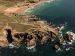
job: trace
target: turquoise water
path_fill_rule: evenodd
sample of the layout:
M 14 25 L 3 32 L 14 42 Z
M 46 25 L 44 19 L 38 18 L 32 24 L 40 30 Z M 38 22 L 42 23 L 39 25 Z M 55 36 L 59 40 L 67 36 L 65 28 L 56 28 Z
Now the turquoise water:
M 39 17 L 43 18 L 43 19 L 53 23 L 57 25 L 62 24 L 64 24 L 66 21 L 68 23 L 67 30 L 73 30 L 71 31 L 75 32 L 75 21 L 74 23 L 75 19 L 75 0 L 57 0 L 55 1 L 50 3 L 46 3 L 33 10 L 31 13 L 33 15 L 35 15 Z

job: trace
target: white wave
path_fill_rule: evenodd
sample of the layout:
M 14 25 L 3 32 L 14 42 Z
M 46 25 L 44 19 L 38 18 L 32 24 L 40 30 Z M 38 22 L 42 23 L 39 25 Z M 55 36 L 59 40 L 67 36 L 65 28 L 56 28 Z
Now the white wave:
M 25 47 L 29 50 L 28 51 L 32 52 L 36 52 L 36 50 L 35 46 L 31 46 L 33 47 Z
M 32 47 L 25 47 L 29 50 L 35 48 L 35 46 L 30 46 Z
M 62 26 L 61 25 L 60 30 L 62 30 L 66 27 L 64 26 Z
M 14 48 L 14 46 L 11 42 L 8 46 L 10 48 Z
M 39 5 L 39 3 L 25 10 L 24 13 L 30 13 L 32 10 L 33 9 L 38 5 Z M 42 3 L 47 3 L 45 2 L 49 3 L 53 1 L 56 1 L 54 0 L 47 0 L 49 1 L 45 1 Z M 40 4 L 41 6 L 41 3 Z
M 68 51 L 71 49 L 69 48 L 64 49 L 67 51 Z
M 70 41 L 72 42 L 68 42 L 68 44 L 72 45 L 71 44 L 74 42 Z
M 55 1 L 56 0 L 47 0 L 49 1 L 45 1 L 48 3 Z
M 69 31 L 65 33 L 72 35 L 74 37 L 72 37 L 74 41 L 75 39 L 75 33 L 74 33 L 70 31 Z
M 57 52 L 62 51 L 61 48 L 59 48 L 55 51 Z

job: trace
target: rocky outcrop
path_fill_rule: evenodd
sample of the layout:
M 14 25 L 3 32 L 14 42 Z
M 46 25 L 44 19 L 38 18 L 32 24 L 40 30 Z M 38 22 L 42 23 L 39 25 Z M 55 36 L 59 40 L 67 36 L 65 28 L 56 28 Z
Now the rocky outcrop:
M 38 44 L 36 43 L 42 44 L 46 44 L 47 43 L 49 39 L 57 38 L 58 34 L 58 30 L 56 30 L 56 28 L 48 25 L 47 22 L 39 20 L 36 20 L 35 17 L 32 21 L 28 21 L 27 24 L 31 23 L 29 24 L 35 26 L 28 29 L 29 30 L 24 31 L 26 28 L 22 27 L 20 28 L 19 26 L 20 29 L 24 28 L 24 30 L 23 31 L 21 30 L 19 31 L 17 26 L 15 24 L 13 28 L 13 26 L 11 23 L 10 25 L 10 23 L 5 26 L 4 25 L 4 29 L 3 27 L 1 31 L 4 33 L 1 33 L 2 37 L 0 37 L 1 40 L 0 41 L 1 46 L 0 44 L 1 47 L 7 47 L 11 42 L 16 48 L 23 44 L 25 44 L 27 48 L 28 46 L 29 50 L 31 47 L 34 47 Z M 12 29 L 14 28 L 15 30 Z M 25 25 L 24 23 L 23 25 Z M 33 18 L 33 17 L 32 16 L 32 18 Z M 31 20 L 31 19 L 30 18 L 30 20 Z M 15 26 L 16 26 L 16 27 L 15 28 Z M 2 41 L 3 41 L 3 42 L 2 43 Z

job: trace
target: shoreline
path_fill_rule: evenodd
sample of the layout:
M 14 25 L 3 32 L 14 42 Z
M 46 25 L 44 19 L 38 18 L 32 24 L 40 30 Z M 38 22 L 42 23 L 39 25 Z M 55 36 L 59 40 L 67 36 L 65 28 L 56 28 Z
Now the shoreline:
M 46 3 L 50 3 L 56 0 L 49 0 L 47 1 L 41 1 L 39 2 L 35 5 L 31 7 L 26 9 L 25 12 L 25 13 L 28 12 L 32 12 L 30 11 L 36 7 L 38 7 L 42 4 Z
M 64 28 L 61 26 L 61 27 L 59 27 L 59 29 L 57 29 L 53 27 L 51 28 L 51 25 L 50 26 L 48 24 L 46 24 L 46 22 L 40 20 L 40 21 L 36 21 L 33 17 L 30 17 L 29 19 L 32 18 L 33 19 L 33 21 L 30 20 L 28 22 L 25 21 L 27 24 L 32 24 L 32 25 L 30 25 L 29 29 L 26 30 L 26 28 L 27 26 L 25 26 L 26 24 L 22 26 L 23 27 L 24 26 L 25 28 L 23 28 L 24 29 L 23 31 L 26 30 L 24 33 L 15 33 L 16 36 L 17 34 L 20 35 L 20 34 L 30 34 L 28 36 L 25 36 L 25 35 L 23 37 L 28 37 L 25 40 L 28 41 L 28 43 L 32 46 L 30 46 L 29 47 L 27 46 L 27 49 L 31 49 L 35 47 L 35 45 L 33 45 L 33 46 L 31 44 L 37 43 L 38 40 L 41 44 L 44 44 L 47 43 L 48 39 L 51 39 L 52 42 L 55 41 L 54 38 L 56 38 L 57 39 L 58 38 L 59 41 L 59 45 L 58 45 L 58 41 L 57 44 L 54 45 L 54 46 L 58 50 L 60 47 L 59 45 L 61 44 L 62 47 L 64 45 L 65 42 L 64 41 L 67 41 L 68 45 L 71 45 L 72 44 L 72 41 L 70 41 L 74 39 L 75 40 L 75 38 L 74 37 L 75 35 L 73 36 L 73 35 L 68 34 L 66 36 L 69 36 L 69 37 L 67 37 L 68 40 L 67 40 L 62 37 L 65 37 L 65 36 L 63 36 L 63 34 L 62 34 L 62 30 L 64 30 L 62 28 Z M 17 10 L 20 10 L 18 11 L 19 14 L 21 12 L 21 13 L 23 12 L 25 13 L 24 11 L 26 9 L 26 13 L 27 11 L 30 10 L 36 7 L 36 6 L 40 6 L 41 4 L 45 3 L 45 1 L 42 2 L 42 1 L 39 2 L 36 4 L 36 3 L 32 4 L 30 2 L 29 7 L 25 7 L 25 5 L 24 4 L 20 6 L 18 5 L 17 7 L 15 6 L 15 7 L 8 8 L 7 13 L 9 11 L 9 14 L 12 14 L 14 12 L 15 14 Z M 21 40 L 19 41 L 20 44 L 20 41 L 22 40 L 23 41 L 22 39 L 19 38 L 19 39 L 17 39 L 18 37 L 16 38 L 15 36 L 14 40 L 16 40 L 16 42 L 18 42 L 18 40 Z M 29 42 L 29 41 L 31 41 L 31 40 L 34 41 L 34 42 L 31 43 L 31 42 Z M 31 29 L 31 26 L 36 26 L 36 27 L 32 27 L 32 29 Z M 32 38 L 35 38 L 34 40 L 32 40 Z M 50 0 L 50 1 L 54 1 L 54 0 Z M 42 40 L 40 40 L 42 36 Z M 34 6 L 31 6 L 31 5 L 34 5 Z M 21 10 L 21 9 L 24 9 L 24 10 Z M 28 33 L 25 33 L 27 31 Z M 41 36 L 40 38 L 38 36 Z M 37 40 L 37 41 L 34 41 L 34 40 Z M 20 28 L 21 30 L 22 28 Z M 6 39 L 4 41 L 6 41 Z M 17 26 L 17 25 L 14 25 Z M 17 28 L 17 27 L 14 27 Z M 60 29 L 60 32 L 59 32 Z M 54 38 L 51 38 L 54 37 Z M 16 10 L 14 11 L 14 10 Z M 13 12 L 11 13 L 11 12 Z M 20 19 L 21 19 L 22 17 Z M 28 17 L 26 19 L 28 18 Z M 20 26 L 21 27 L 21 25 Z M 34 31 L 34 30 L 36 30 Z M 32 31 L 30 32 L 30 31 Z M 7 43 L 9 43 L 7 42 Z M 23 42 L 23 43 L 25 43 Z M 16 45 L 18 45 L 16 44 Z M 23 5 L 24 5 L 24 6 Z M 26 17 L 26 16 L 25 16 Z M 18 19 L 18 18 L 17 18 Z M 25 18 L 24 18 L 25 19 Z M 16 23 L 15 23 L 16 24 Z M 19 23 L 18 23 L 19 24 Z M 29 26 L 29 25 L 28 26 Z M 18 27 L 19 28 L 19 27 Z M 34 29 L 35 28 L 35 29 Z M 39 35 L 38 34 L 39 34 Z M 51 34 L 51 35 L 50 34 Z M 53 34 L 53 35 L 52 35 Z M 38 36 L 37 36 L 38 35 Z M 21 37 L 21 36 L 20 37 Z M 32 37 L 31 37 L 32 36 Z M 73 37 L 72 36 L 73 36 Z M 37 38 L 36 37 L 37 37 Z M 72 38 L 73 38 L 73 39 Z M 2 39 L 1 39 L 2 40 Z M 16 39 L 17 39 L 17 40 Z M 39 41 L 40 40 L 40 41 Z M 3 45 L 2 46 L 3 46 Z
M 26 2 L 19 3 L 12 7 L 10 7 L 4 10 L 4 14 L 6 15 L 10 15 L 12 14 L 15 15 L 13 14 L 24 15 L 25 13 L 32 12 L 30 11 L 36 7 L 40 6 L 42 4 L 49 2 L 49 3 L 55 0 L 48 0 L 50 1 L 42 0 L 44 1 L 40 1 L 36 3 L 24 3 Z

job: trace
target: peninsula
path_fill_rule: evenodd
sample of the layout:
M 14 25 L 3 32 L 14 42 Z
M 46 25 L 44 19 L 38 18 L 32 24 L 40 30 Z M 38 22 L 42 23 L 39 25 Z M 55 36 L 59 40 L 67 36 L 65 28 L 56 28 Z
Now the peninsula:
M 19 0 L 15 1 L 17 0 L 12 1 L 14 0 L 8 1 L 10 0 L 6 1 L 8 0 L 0 0 L 0 9 L 1 7 L 0 12 L 0 46 L 3 48 L 7 47 L 12 48 L 17 48 L 21 46 L 22 44 L 26 44 L 25 45 L 27 49 L 31 49 L 37 46 L 37 43 L 42 44 L 40 45 L 47 44 L 49 40 L 54 43 L 54 46 L 53 46 L 56 50 L 60 50 L 61 49 L 60 47 L 66 44 L 63 43 L 70 44 L 74 41 L 72 40 L 75 40 L 75 34 L 72 32 L 67 32 L 66 35 L 63 36 L 62 33 L 62 31 L 64 27 L 64 25 L 59 26 L 59 27 L 52 24 L 53 23 L 49 23 L 46 21 L 42 20 L 34 15 L 31 16 L 27 15 L 23 15 L 26 13 L 31 9 L 38 6 L 46 1 L 44 0 L 28 0 L 20 1 L 22 0 L 18 1 Z M 54 0 L 50 0 L 52 1 Z

